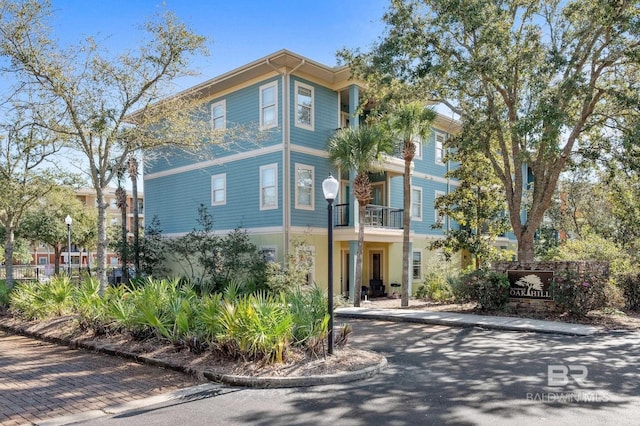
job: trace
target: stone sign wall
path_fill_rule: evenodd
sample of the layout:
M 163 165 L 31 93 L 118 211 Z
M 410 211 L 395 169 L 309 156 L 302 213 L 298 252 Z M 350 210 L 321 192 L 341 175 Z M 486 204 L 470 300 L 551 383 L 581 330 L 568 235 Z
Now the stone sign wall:
M 549 285 L 554 274 L 566 270 L 573 271 L 579 275 L 588 274 L 595 274 L 607 278 L 609 274 L 609 263 L 598 261 L 559 261 L 537 262 L 519 262 L 496 262 L 492 269 L 497 272 L 507 274 L 511 285 L 510 291 L 511 305 L 539 310 L 549 310 L 555 307 L 549 292 Z

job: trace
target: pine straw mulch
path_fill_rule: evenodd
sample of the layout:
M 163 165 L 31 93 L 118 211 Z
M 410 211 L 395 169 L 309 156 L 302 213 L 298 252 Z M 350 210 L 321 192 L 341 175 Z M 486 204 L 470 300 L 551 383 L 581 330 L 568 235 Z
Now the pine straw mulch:
M 409 308 L 400 308 L 401 299 L 383 298 L 377 298 L 361 302 L 361 307 L 380 309 L 410 309 L 434 311 L 463 313 L 483 315 L 516 317 L 565 322 L 597 326 L 607 330 L 625 330 L 636 331 L 640 330 L 640 312 L 624 311 L 613 309 L 598 310 L 590 311 L 586 316 L 582 317 L 562 312 L 544 312 L 507 307 L 503 310 L 495 311 L 487 311 L 479 310 L 474 303 L 456 304 L 439 303 L 421 299 L 409 299 Z
M 108 334 L 97 336 L 90 330 L 83 330 L 79 325 L 77 316 L 66 316 L 44 321 L 28 321 L 0 312 L 0 323 L 5 330 L 38 337 L 45 340 L 74 347 L 82 346 L 97 349 L 104 348 L 160 361 L 172 368 L 190 373 L 201 381 L 205 381 L 204 370 L 216 374 L 235 375 L 251 377 L 305 377 L 317 375 L 325 375 L 359 370 L 379 364 L 384 358 L 381 354 L 349 347 L 348 343 L 342 347 L 335 347 L 333 356 L 316 356 L 300 350 L 288 351 L 283 363 L 270 363 L 259 361 L 233 359 L 217 351 L 205 350 L 200 353 L 191 352 L 188 348 L 176 346 L 154 337 L 136 341 L 129 333 Z

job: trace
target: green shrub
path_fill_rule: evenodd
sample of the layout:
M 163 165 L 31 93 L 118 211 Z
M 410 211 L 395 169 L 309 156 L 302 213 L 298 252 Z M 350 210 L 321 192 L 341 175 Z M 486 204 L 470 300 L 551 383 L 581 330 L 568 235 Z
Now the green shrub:
M 416 292 L 416 298 L 427 299 L 438 302 L 451 302 L 454 298 L 454 294 L 447 276 L 434 272 L 428 272 L 425 277 L 424 282 L 420 284 Z
M 624 298 L 626 308 L 635 311 L 640 311 L 640 273 L 630 273 L 619 276 L 617 281 L 619 288 L 621 288 Z
M 261 293 L 256 295 L 246 295 L 234 301 L 224 299 L 221 307 L 220 318 L 221 333 L 217 337 L 220 347 L 231 356 L 247 359 L 256 359 L 268 362 L 283 362 L 288 349 L 293 325 L 292 317 L 283 300 L 274 296 Z
M 53 278 L 49 283 L 33 282 L 27 282 L 18 284 L 11 293 L 9 302 L 12 312 L 21 317 L 29 319 L 42 319 L 54 316 L 60 316 L 72 313 L 74 306 L 73 300 L 74 286 L 69 277 L 65 275 L 61 275 Z
M 8 307 L 9 303 L 9 291 L 5 280 L 0 280 L 0 308 L 4 308 Z
M 323 343 L 328 333 L 328 324 L 329 318 L 327 310 L 327 298 L 324 292 L 315 285 L 309 290 L 305 290 L 297 288 L 289 293 L 286 298 L 293 321 L 292 335 L 294 344 L 305 347 L 313 354 L 318 354 L 323 347 Z
M 576 315 L 584 316 L 591 310 L 600 308 L 604 306 L 606 300 L 605 291 L 608 281 L 597 275 L 593 274 L 586 274 L 580 275 L 574 271 L 566 270 L 555 272 L 550 284 L 550 291 L 552 298 L 557 305 L 566 312 L 572 313 Z
M 601 236 L 592 234 L 588 234 L 580 239 L 570 239 L 562 243 L 559 247 L 554 259 L 560 261 L 586 261 L 590 260 L 597 261 L 607 261 L 610 265 L 610 272 L 612 276 L 628 272 L 632 270 L 633 261 L 630 255 L 620 247 L 616 243 Z
M 483 310 L 498 310 L 503 308 L 509 300 L 509 290 L 510 284 L 506 274 L 479 269 L 461 277 L 461 285 L 459 297 L 465 301 L 476 302 L 479 308 Z
M 105 307 L 104 300 L 99 293 L 99 283 L 97 279 L 87 276 L 85 276 L 79 287 L 73 292 L 73 301 L 76 312 L 80 315 L 80 325 L 85 328 L 91 328 L 97 334 L 105 334 L 104 323 Z

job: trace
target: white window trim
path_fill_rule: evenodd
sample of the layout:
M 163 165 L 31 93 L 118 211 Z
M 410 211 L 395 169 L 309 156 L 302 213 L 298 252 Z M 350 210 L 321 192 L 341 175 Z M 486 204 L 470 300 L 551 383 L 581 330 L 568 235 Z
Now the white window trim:
M 260 179 L 259 188 L 260 193 L 259 196 L 260 210 L 272 210 L 278 208 L 278 170 L 277 163 L 261 166 L 259 170 L 259 181 Z M 263 170 L 274 169 L 274 181 L 275 201 L 275 205 L 267 205 L 265 206 L 263 198 L 263 181 L 262 183 Z
M 423 207 L 424 203 L 423 189 L 421 187 L 417 186 L 411 186 L 411 210 L 410 212 L 411 216 L 411 220 L 416 221 L 423 221 L 424 211 Z M 413 194 L 414 190 L 419 191 L 420 195 L 420 202 L 419 206 L 420 216 L 414 216 L 413 213 L 413 203 L 414 205 Z
M 277 80 L 259 87 L 259 114 L 260 130 L 265 130 L 271 128 L 276 127 L 278 123 L 278 84 Z M 275 120 L 273 124 L 265 125 L 263 121 L 263 102 L 262 95 L 264 90 L 270 87 L 274 87 L 274 114 Z
M 434 220 L 436 224 L 440 224 L 444 225 L 446 221 L 446 215 L 440 215 L 438 209 L 435 208 L 435 203 L 438 197 L 446 195 L 447 194 L 443 191 L 436 190 L 434 194 Z
M 294 174 L 294 178 L 296 183 L 295 188 L 295 209 L 308 210 L 315 211 L 315 170 L 314 166 L 310 166 L 305 164 L 295 163 Z M 298 180 L 298 169 L 307 169 L 311 171 L 311 191 L 310 198 L 311 204 L 309 205 L 300 204 L 299 201 L 297 180 Z
M 213 206 L 226 205 L 227 201 L 227 194 L 226 173 L 222 174 L 218 174 L 211 176 L 211 206 Z M 214 192 L 214 181 L 221 178 L 223 181 L 223 185 L 224 197 L 223 201 L 219 201 L 217 202 L 215 201 Z
M 422 252 L 420 251 L 413 251 L 412 254 L 412 266 L 411 264 L 412 272 L 412 279 L 415 280 L 421 280 L 422 278 Z M 415 268 L 414 259 L 415 253 L 419 254 L 419 259 L 420 257 L 419 264 L 419 270 L 418 277 L 415 277 L 413 273 Z
M 423 155 L 423 149 L 424 147 L 422 139 L 418 136 L 414 136 L 413 138 L 413 142 L 416 148 L 416 152 L 414 158 L 414 159 L 421 160 Z
M 215 131 L 220 130 L 222 130 L 226 129 L 226 100 L 222 100 L 220 101 L 212 104 L 211 107 L 211 129 Z M 214 126 L 214 109 L 219 106 L 222 106 L 223 110 L 223 116 L 222 114 L 223 122 L 222 127 L 216 128 Z
M 300 82 L 296 81 L 294 85 L 295 114 L 295 127 L 302 128 L 307 130 L 314 131 L 314 127 L 315 119 L 314 121 L 315 109 L 315 96 L 314 87 Z M 303 88 L 308 89 L 311 93 L 310 123 L 311 124 L 302 123 L 298 121 L 298 116 L 297 112 L 298 104 L 298 88 Z
M 445 154 L 445 150 L 444 145 L 446 141 L 446 134 L 442 132 L 436 131 L 434 133 L 435 140 L 434 138 L 434 155 L 435 163 L 439 165 L 445 165 L 444 161 L 438 159 L 438 139 L 441 138 L 441 158 L 444 159 Z

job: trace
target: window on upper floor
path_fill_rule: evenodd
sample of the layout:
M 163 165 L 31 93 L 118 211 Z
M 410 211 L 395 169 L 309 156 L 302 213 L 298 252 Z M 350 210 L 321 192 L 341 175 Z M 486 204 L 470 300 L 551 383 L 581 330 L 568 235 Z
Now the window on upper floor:
M 211 176 L 211 206 L 226 205 L 226 174 L 219 174 Z
M 422 203 L 422 188 L 413 186 L 411 189 L 411 220 L 422 221 L 423 212 Z
M 414 159 L 422 159 L 422 153 L 423 143 L 422 139 L 418 136 L 414 136 L 413 139 L 415 147 L 415 152 Z
M 446 134 L 439 132 L 435 132 L 435 162 L 438 164 L 444 164 L 445 150 L 444 145 L 446 138 Z
M 278 113 L 277 109 L 277 82 L 273 82 L 262 86 L 260 86 L 260 129 L 266 129 L 271 128 L 276 126 Z
M 445 221 L 446 215 L 444 214 L 439 210 L 435 208 L 435 201 L 440 197 L 445 195 L 445 192 L 441 191 L 435 191 L 434 204 L 435 220 L 436 224 L 443 225 Z
M 314 168 L 315 167 L 301 164 L 296 164 L 295 167 L 296 174 L 295 179 L 296 190 L 295 195 L 295 208 L 298 209 L 314 210 Z
M 116 198 L 112 198 L 114 199 L 110 199 L 110 208 L 114 210 L 118 209 L 117 200 Z
M 260 210 L 276 209 L 278 205 L 277 170 L 277 164 L 271 164 L 260 167 Z
M 211 105 L 212 126 L 212 130 L 222 130 L 226 128 L 226 101 L 222 100 Z
M 422 258 L 421 254 L 423 254 L 419 251 L 415 251 L 411 254 L 413 255 L 412 262 L 412 279 L 417 280 L 421 279 L 422 265 Z
M 297 81 L 295 84 L 296 110 L 295 126 L 310 130 L 314 130 L 314 99 L 313 101 L 314 91 L 313 87 L 305 85 Z

